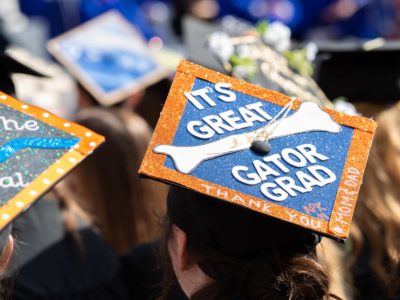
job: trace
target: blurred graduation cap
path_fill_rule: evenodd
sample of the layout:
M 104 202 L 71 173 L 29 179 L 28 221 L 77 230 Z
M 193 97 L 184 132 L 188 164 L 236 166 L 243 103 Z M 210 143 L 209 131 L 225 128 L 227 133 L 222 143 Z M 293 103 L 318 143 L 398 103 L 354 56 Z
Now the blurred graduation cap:
M 9 94 L 15 94 L 15 86 L 11 76 L 14 74 L 23 74 L 40 77 L 45 77 L 47 76 L 35 70 L 23 63 L 19 61 L 15 58 L 4 52 L 0 52 L 0 91 Z
M 73 117 L 76 111 L 78 103 L 76 84 L 72 77 L 61 67 L 56 63 L 40 58 L 21 48 L 13 47 L 8 47 L 6 53 L 21 63 L 26 65 L 45 76 L 46 77 L 40 77 L 17 73 L 12 74 L 12 80 L 14 84 L 16 98 L 23 102 L 46 109 L 60 117 L 69 119 Z
M 116 11 L 109 11 L 49 41 L 47 46 L 49 51 L 79 82 L 101 105 L 110 106 L 123 101 L 128 97 L 155 83 L 165 77 L 168 72 L 156 61 L 143 37 L 129 21 Z
M 173 189 L 168 200 L 168 206 L 174 222 L 206 242 L 214 243 L 216 238 L 222 250 L 238 256 L 268 247 L 288 247 L 316 245 L 315 232 L 340 240 L 346 239 L 349 233 L 351 220 L 376 124 L 369 119 L 350 116 L 321 107 L 311 102 L 302 102 L 279 93 L 259 87 L 183 60 L 178 67 L 175 79 L 139 172 L 144 175 L 182 187 L 184 191 Z M 218 201 L 217 206 L 232 207 L 237 205 L 242 207 L 228 216 L 223 213 L 226 208 L 216 209 L 219 213 L 211 213 L 208 208 L 200 209 L 198 205 Z M 229 225 L 234 221 L 247 230 L 240 230 L 234 225 Z M 217 238 L 209 232 L 224 231 Z M 267 222 L 268 226 L 257 227 L 258 222 Z M 196 192 L 189 197 L 184 189 Z M 250 233 L 256 237 L 251 239 L 245 235 Z M 297 234 L 304 238 L 296 240 Z M 241 218 L 241 214 L 252 215 Z M 243 240 L 250 248 L 243 246 Z
M 222 29 L 221 25 L 217 23 L 213 23 L 200 20 L 191 16 L 185 16 L 183 20 L 183 37 L 187 52 L 187 58 L 192 61 L 198 64 L 219 72 L 227 74 L 227 72 L 222 65 L 208 47 L 207 44 L 208 37 L 214 32 Z
M 400 41 L 386 41 L 381 38 L 362 43 L 357 41 L 345 42 L 330 41 L 324 42 L 317 42 L 319 61 L 315 76 L 317 83 L 330 99 L 334 99 L 338 97 L 345 97 L 352 102 L 373 102 L 378 104 L 393 103 L 400 99 Z
M 104 141 L 103 137 L 77 124 L 62 119 L 42 109 L 23 103 L 4 93 L 0 92 L 0 230 L 5 229 L 17 217 L 27 209 L 40 197 L 69 172 Z
M 4 51 L 6 48 L 8 44 L 8 42 L 3 33 L 3 32 L 0 31 L 0 51 Z
M 183 18 L 183 37 L 187 53 L 187 58 L 192 61 L 198 64 L 222 73 L 227 74 L 228 72 L 212 52 L 208 46 L 208 40 L 212 33 L 220 31 L 226 32 L 233 35 L 237 35 L 242 34 L 252 28 L 250 24 L 239 18 L 232 16 L 226 16 L 221 19 L 221 22 L 208 22 L 188 15 Z
M 239 19 L 236 19 L 232 17 L 223 19 L 222 23 L 210 23 L 191 17 L 184 18 L 184 39 L 188 53 L 187 57 L 192 61 L 213 70 L 239 78 L 255 84 L 293 96 L 305 101 L 311 101 L 328 107 L 332 106 L 327 97 L 313 80 L 310 76 L 302 74 L 290 67 L 286 58 L 282 55 L 263 42 L 255 28 Z M 229 57 L 224 57 L 226 52 L 231 53 L 237 61 L 241 61 L 249 67 L 242 65 L 235 67 L 229 62 Z M 248 56 L 242 56 L 239 52 L 246 52 Z M 212 45 L 216 45 L 216 49 L 211 49 Z

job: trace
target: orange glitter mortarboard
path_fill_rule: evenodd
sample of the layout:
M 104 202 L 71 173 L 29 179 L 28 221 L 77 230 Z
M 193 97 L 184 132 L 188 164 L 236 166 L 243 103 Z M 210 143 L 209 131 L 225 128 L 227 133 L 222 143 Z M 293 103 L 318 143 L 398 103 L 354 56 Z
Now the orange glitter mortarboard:
M 376 125 L 372 120 L 357 116 L 351 116 L 321 107 L 314 103 L 300 101 L 286 96 L 210 70 L 184 60 L 178 67 L 176 76 L 139 172 L 143 175 L 193 190 L 308 229 L 339 240 L 344 240 L 349 236 L 350 225 Z
M 60 180 L 103 142 L 104 138 L 94 132 L 74 123 L 62 119 L 44 110 L 21 102 L 4 93 L 0 92 L 0 230 L 3 229 L 24 211 L 30 207 L 34 202 Z

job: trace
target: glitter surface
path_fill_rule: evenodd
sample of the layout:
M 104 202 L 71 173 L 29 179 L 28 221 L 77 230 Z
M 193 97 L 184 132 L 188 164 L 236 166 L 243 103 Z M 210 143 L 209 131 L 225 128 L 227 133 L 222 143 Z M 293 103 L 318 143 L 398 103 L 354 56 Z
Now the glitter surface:
M 48 112 L 36 107 L 25 104 L 5 94 L 0 92 L 0 230 L 8 224 L 58 181 L 104 141 L 103 137 L 77 124 L 63 120 Z
M 0 147 L 0 163 L 4 162 L 18 151 L 25 148 L 40 149 L 67 149 L 72 147 L 80 141 L 76 138 L 65 139 L 57 138 L 17 138 L 5 144 Z
M 216 141 L 231 135 L 256 129 L 265 125 L 260 122 L 254 122 L 253 127 L 232 131 L 226 126 L 217 124 L 218 129 L 209 126 L 205 120 L 218 120 L 220 113 L 233 117 L 241 116 L 235 114 L 240 107 L 257 102 L 263 102 L 263 110 L 273 116 L 290 101 L 289 97 L 207 69 L 184 60 L 180 65 L 152 139 L 139 172 L 143 175 L 182 186 L 290 222 L 339 239 L 346 239 L 349 233 L 349 226 L 342 226 L 350 223 L 373 135 L 377 124 L 366 118 L 349 116 L 329 109 L 323 108 L 342 128 L 341 133 L 336 135 L 326 132 L 308 132 L 270 141 L 272 150 L 265 158 L 247 150 L 227 154 L 214 159 L 206 160 L 189 174 L 179 173 L 168 155 L 154 153 L 153 149 L 158 145 L 194 146 Z M 325 185 L 319 185 L 308 176 L 305 185 L 311 182 L 312 192 L 298 193 L 280 202 L 268 200 L 260 191 L 260 184 L 265 182 L 272 183 L 280 177 L 292 177 L 297 186 L 296 176 L 301 172 L 308 174 L 310 164 L 303 167 L 284 165 L 285 170 L 276 175 L 279 170 L 276 165 L 272 166 L 275 175 L 267 175 L 261 183 L 246 185 L 233 178 L 231 169 L 239 165 L 249 175 L 248 179 L 257 178 L 256 172 L 272 172 L 263 165 L 255 169 L 254 161 L 262 161 L 269 155 L 281 155 L 287 149 L 292 149 L 305 144 L 313 144 L 326 159 L 319 159 L 318 164 L 331 170 L 336 176 L 335 181 Z M 235 102 L 226 103 L 220 102 L 202 109 L 194 109 L 183 93 L 207 87 L 210 96 L 215 95 L 211 92 L 214 85 L 220 82 L 231 84 L 230 90 L 235 92 L 237 97 Z M 353 202 L 352 207 L 344 209 L 342 192 L 347 187 L 350 172 L 357 172 L 357 180 L 352 183 Z M 187 125 L 191 121 L 197 121 L 198 127 L 205 126 L 203 130 L 215 130 L 214 135 L 209 138 L 195 138 L 188 132 Z M 290 114 L 294 114 L 302 103 L 296 100 Z

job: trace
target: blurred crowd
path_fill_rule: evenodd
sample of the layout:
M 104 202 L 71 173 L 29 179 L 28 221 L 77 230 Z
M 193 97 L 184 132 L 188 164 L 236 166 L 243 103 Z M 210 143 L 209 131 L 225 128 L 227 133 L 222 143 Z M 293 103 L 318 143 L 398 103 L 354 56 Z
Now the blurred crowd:
M 159 0 L 0 0 L 0 44 L 2 53 L 18 58 L 46 76 L 33 80 L 33 74 L 10 69 L 7 60 L 0 62 L 0 89 L 4 92 L 78 123 L 106 137 L 107 142 L 70 173 L 0 235 L 1 299 L 224 299 L 228 300 L 291 299 L 400 299 L 400 103 L 400 69 L 394 69 L 400 63 L 400 46 L 396 45 L 370 66 L 382 66 L 381 74 L 363 69 L 369 62 L 350 65 L 371 80 L 392 76 L 397 87 L 393 97 L 385 97 L 385 85 L 358 82 L 339 91 L 329 75 L 338 76 L 328 67 L 314 74 L 331 105 L 331 94 L 343 96 L 352 101 L 359 113 L 377 120 L 379 124 L 361 189 L 349 240 L 342 244 L 320 237 L 310 243 L 312 249 L 300 253 L 282 252 L 274 244 L 268 258 L 231 258 L 192 239 L 177 226 L 171 198 L 197 200 L 198 196 L 176 188 L 169 189 L 168 185 L 139 177 L 138 171 L 172 82 L 175 63 L 162 79 L 130 94 L 111 106 L 104 105 L 72 74 L 59 65 L 46 49 L 47 41 L 110 10 L 117 10 L 142 34 L 148 47 L 172 49 L 175 57 L 188 57 L 189 47 L 184 35 L 187 16 L 213 26 L 229 15 L 252 27 L 266 19 L 270 24 L 278 21 L 290 28 L 292 41 L 298 44 L 328 41 L 356 56 L 359 50 L 346 48 L 346 42 L 360 44 L 371 40 L 396 43 L 400 36 L 400 0 L 394 0 Z M 360 99 L 364 88 L 379 90 L 371 99 Z M 219 207 L 209 199 L 203 200 L 232 215 L 232 220 L 243 213 Z M 219 284 L 196 285 L 203 275 Z M 236 298 L 230 292 L 251 291 Z M 13 82 L 5 86 L 4 81 L 11 75 Z M 190 208 L 200 212 L 204 209 L 193 204 Z M 185 210 L 189 204 L 173 203 Z M 347 68 L 339 62 L 333 63 L 340 68 Z M 291 234 L 303 235 L 285 228 Z M 343 82 L 359 75 L 350 75 Z M 203 226 L 194 219 L 194 226 Z
M 293 36 L 296 40 L 323 39 L 342 39 L 351 38 L 370 39 L 378 37 L 394 39 L 399 37 L 400 3 L 396 0 L 332 0 L 322 1 L 292 0 L 245 0 L 241 1 L 213 0 L 192 0 L 188 1 L 170 0 L 145 0 L 139 1 L 129 0 L 117 1 L 83 0 L 56 0 L 52 1 L 38 0 L 3 0 L 0 10 L 1 29 L 11 41 L 21 43 L 32 51 L 43 51 L 44 41 L 70 29 L 111 9 L 117 9 L 142 32 L 148 40 L 157 35 L 168 45 L 176 43 L 182 33 L 182 16 L 191 15 L 204 20 L 212 21 L 228 15 L 233 15 L 253 23 L 262 20 L 279 21 L 285 24 L 292 30 Z

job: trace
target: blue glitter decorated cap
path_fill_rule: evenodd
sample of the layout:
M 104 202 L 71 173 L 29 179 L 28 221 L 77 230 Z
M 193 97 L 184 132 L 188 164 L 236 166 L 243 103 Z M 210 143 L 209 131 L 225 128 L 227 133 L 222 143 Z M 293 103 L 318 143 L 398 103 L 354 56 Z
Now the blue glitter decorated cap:
M 353 212 L 376 125 L 373 121 L 362 117 L 345 115 L 310 102 L 303 102 L 286 96 L 207 69 L 185 61 L 179 65 L 175 79 L 139 172 L 146 176 L 171 183 L 232 204 L 242 206 L 250 210 L 341 240 L 348 238 Z
M 120 102 L 167 76 L 168 71 L 161 66 L 152 54 L 146 42 L 137 29 L 116 10 L 111 10 L 52 39 L 48 43 L 47 47 L 49 51 L 80 83 L 102 106 L 110 106 Z

